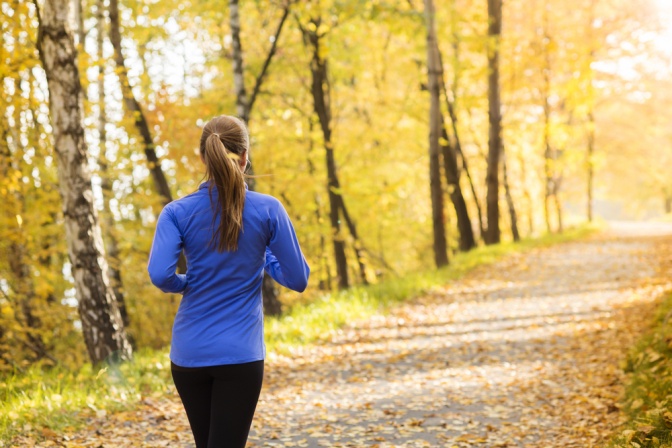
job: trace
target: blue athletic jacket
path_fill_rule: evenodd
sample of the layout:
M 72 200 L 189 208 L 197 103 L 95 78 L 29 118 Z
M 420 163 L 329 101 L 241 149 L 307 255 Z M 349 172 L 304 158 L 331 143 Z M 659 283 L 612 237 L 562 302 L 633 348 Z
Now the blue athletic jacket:
M 301 251 L 294 229 L 282 204 L 276 198 L 247 190 L 243 212 L 243 229 L 239 237 L 238 251 L 219 253 L 210 243 L 213 232 L 211 203 L 207 183 L 203 183 L 196 192 L 166 205 L 159 216 L 148 265 L 151 282 L 165 292 L 184 294 L 174 321 L 170 357 L 173 363 L 185 367 L 195 367 L 243 363 L 265 359 L 265 348 L 263 336 L 263 313 L 261 289 L 264 268 L 280 285 L 301 292 L 306 288 L 310 270 Z M 187 274 L 176 274 L 177 261 L 181 250 L 186 254 Z M 217 206 L 216 187 L 213 191 L 213 200 Z

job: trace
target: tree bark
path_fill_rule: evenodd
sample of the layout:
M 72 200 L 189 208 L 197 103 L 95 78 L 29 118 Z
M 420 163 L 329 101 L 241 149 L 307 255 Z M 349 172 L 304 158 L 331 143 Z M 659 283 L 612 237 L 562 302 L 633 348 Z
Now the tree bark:
M 350 217 L 342 194 L 335 160 L 331 135 L 331 120 L 330 91 L 328 77 L 328 62 L 320 56 L 320 40 L 322 36 L 317 31 L 321 23 L 321 18 L 312 18 L 310 23 L 314 26 L 310 31 L 299 24 L 306 44 L 310 47 L 312 55 L 310 66 L 311 72 L 311 90 L 314 111 L 318 118 L 322 132 L 325 150 L 325 159 L 327 171 L 327 184 L 330 209 L 329 213 L 337 275 L 338 288 L 347 288 L 349 284 L 347 265 L 347 258 L 345 252 L 345 243 L 341 228 L 340 215 L 342 213 L 354 242 L 355 251 L 362 281 L 367 283 L 366 268 L 361 255 L 361 246 L 354 222 Z
M 323 232 L 319 232 L 319 240 L 321 267 L 320 276 L 318 282 L 318 288 L 321 290 L 331 290 L 331 275 L 328 256 L 327 257 L 326 242 Z M 309 115 L 308 120 L 309 131 L 308 134 L 308 150 L 306 156 L 306 160 L 309 176 L 313 177 L 315 172 L 315 167 L 313 162 L 310 157 L 313 149 L 313 138 L 311 137 L 314 129 L 313 120 Z M 317 224 L 322 222 L 321 206 L 321 202 L 319 194 L 316 191 L 314 195 L 315 209 L 314 213 Z
M 440 115 L 442 137 L 445 143 L 441 144 L 445 174 L 450 196 L 456 213 L 460 238 L 460 251 L 468 251 L 476 246 L 471 222 L 460 184 L 461 171 L 457 162 L 457 154 L 461 153 L 461 144 L 457 124 L 457 118 L 453 103 L 448 97 L 443 68 L 442 56 L 438 44 L 438 40 L 434 40 L 438 63 L 438 70 L 440 74 L 440 90 L 442 91 L 451 121 L 453 136 L 453 145 L 450 141 L 442 113 Z M 469 178 L 466 160 L 462 154 L 463 167 Z M 480 207 L 472 185 L 472 191 L 480 215 Z
M 129 82 L 127 69 L 125 63 L 125 59 L 122 52 L 118 4 L 118 0 L 110 0 L 109 7 L 110 31 L 110 40 L 114 49 L 114 58 L 122 90 L 124 104 L 129 113 L 133 116 L 136 127 L 143 141 L 143 147 L 148 163 L 149 168 L 157 191 L 162 198 L 164 204 L 171 202 L 173 198 L 166 178 L 155 151 L 155 147 L 150 129 L 143 111 L 133 92 Z
M 513 240 L 517 242 L 520 241 L 520 233 L 519 233 L 517 216 L 513 200 L 510 189 L 508 178 L 508 173 L 507 166 L 506 155 L 504 147 L 502 147 L 501 157 L 502 159 L 502 165 L 503 177 L 502 179 L 505 190 L 505 196 L 508 208 L 510 219 L 511 225 L 511 229 Z
M 593 202 L 594 180 L 594 158 L 595 126 L 595 121 L 592 107 L 588 114 L 588 126 L 589 126 L 587 142 L 586 167 L 587 182 L 586 186 L 587 202 L 587 210 L 586 210 L 588 222 L 593 222 Z
M 78 51 L 83 51 L 85 43 L 84 19 L 83 15 L 82 0 L 73 0 L 74 6 L 74 15 L 75 21 L 77 28 L 77 34 L 76 32 L 77 39 L 76 46 L 78 47 Z
M 38 330 L 41 326 L 41 322 L 35 313 L 33 301 L 35 294 L 33 281 L 29 264 L 29 254 L 24 243 L 26 239 L 25 231 L 19 219 L 25 215 L 25 201 L 21 185 L 10 189 L 7 193 L 7 201 L 3 205 L 3 211 L 6 210 L 9 222 L 13 221 L 17 223 L 14 233 L 10 238 L 8 263 L 11 277 L 5 279 L 13 294 L 12 305 L 14 309 L 13 315 L 29 342 L 25 345 L 30 347 L 38 359 L 48 356 L 47 348 Z M 16 160 L 20 160 L 26 149 L 21 146 L 22 152 L 13 154 L 8 141 L 9 133 L 13 134 L 11 138 L 19 150 L 21 139 L 15 126 L 10 129 L 7 119 L 3 114 L 2 119 L 2 136 L 0 142 L 0 175 L 2 179 L 6 179 L 15 177 L 13 173 L 20 175 L 20 167 Z M 20 122 L 20 109 L 14 107 L 14 122 Z
M 236 94 L 236 113 L 243 122 L 249 126 L 251 111 L 258 93 L 276 50 L 279 37 L 289 13 L 290 3 L 286 4 L 282 17 L 276 30 L 272 44 L 261 71 L 256 79 L 252 95 L 248 101 L 245 84 L 243 54 L 240 32 L 241 28 L 240 24 L 239 5 L 238 0 L 229 0 L 229 24 L 232 36 L 234 89 Z M 282 311 L 282 304 L 279 299 L 280 290 L 270 276 L 264 273 L 262 284 L 262 293 L 264 310 L 267 315 L 280 315 Z M 251 165 L 247 181 L 250 191 L 254 191 L 256 186 Z M 248 154 L 248 161 L 252 159 L 251 154 Z
M 487 205 L 487 230 L 485 236 L 485 244 L 495 244 L 500 242 L 499 211 L 499 162 L 502 144 L 500 91 L 499 76 L 499 59 L 502 22 L 502 0 L 488 0 L 488 71 L 489 138 L 488 149 L 488 159 L 486 179 L 487 189 L 486 201 Z
M 444 125 L 443 117 L 441 117 L 441 127 L 442 137 L 445 142 L 441 144 L 444 166 L 444 170 L 450 198 L 456 214 L 458 227 L 460 238 L 459 246 L 461 251 L 468 251 L 472 249 L 476 246 L 473 231 L 466 204 L 460 185 L 460 171 L 457 164 L 456 154 L 450 143 L 449 137 Z
M 355 223 L 351 218 L 345 205 L 342 195 L 339 195 L 340 209 L 349 231 L 354 240 L 354 249 L 357 260 L 361 280 L 363 284 L 368 285 L 369 283 L 366 274 L 366 265 L 364 262 L 364 256 L 363 249 L 360 242 Z
M 114 296 L 107 277 L 107 266 L 97 214 L 94 206 L 90 175 L 87 164 L 87 151 L 82 122 L 82 108 L 80 102 L 81 87 L 73 39 L 66 27 L 70 0 L 46 0 L 41 14 L 37 2 L 39 26 L 38 49 L 48 82 L 50 108 L 59 181 L 59 188 L 63 203 L 66 238 L 83 333 L 91 361 L 95 364 L 107 360 L 123 360 L 131 358 L 132 352 Z
M 562 176 L 556 176 L 553 181 L 553 196 L 555 205 L 555 209 L 557 217 L 557 232 L 561 234 L 564 230 L 562 204 L 559 193 L 562 180 Z
M 595 141 L 595 118 L 594 111 L 595 105 L 594 74 L 592 64 L 595 59 L 595 42 L 593 32 L 595 14 L 596 0 L 591 0 L 590 4 L 588 22 L 588 44 L 590 49 L 587 67 L 588 75 L 588 112 L 587 116 L 588 120 L 587 145 L 586 152 L 586 175 L 587 179 L 586 186 L 586 213 L 588 222 L 593 222 L 593 203 L 594 181 L 594 163 Z
M 450 0 L 449 4 L 450 24 L 452 39 L 453 57 L 452 61 L 453 71 L 453 78 L 451 88 L 452 100 L 448 95 L 448 88 L 444 79 L 443 86 L 444 99 L 446 103 L 452 127 L 455 140 L 455 151 L 461 159 L 462 163 L 462 167 L 469 183 L 470 189 L 477 212 L 480 238 L 484 238 L 485 228 L 481 203 L 477 194 L 474 182 L 469 169 L 467 158 L 463 152 L 458 130 L 458 117 L 456 111 L 456 101 L 458 97 L 458 90 L 461 71 L 460 46 L 461 40 L 458 21 L 459 21 L 458 9 L 455 0 Z M 441 59 L 441 53 L 439 53 L 441 68 L 443 66 Z
M 462 168 L 466 175 L 477 211 L 479 226 L 479 231 L 482 238 L 485 232 L 481 206 L 469 168 L 467 160 L 462 150 L 457 124 L 458 120 L 455 110 L 454 102 L 450 100 L 447 94 L 446 86 L 444 81 L 443 85 L 444 101 L 446 102 L 454 137 L 455 157 L 459 154 L 462 162 Z M 457 168 L 458 172 L 458 184 L 459 182 L 459 168 Z
M 520 153 L 518 159 L 521 170 L 521 178 L 520 180 L 523 187 L 523 195 L 525 199 L 528 213 L 527 212 L 528 226 L 528 235 L 534 235 L 534 221 L 533 204 L 532 197 L 530 193 L 529 188 L 527 188 L 527 176 L 526 163 L 525 158 Z
M 330 210 L 330 220 L 335 261 L 337 270 L 337 281 L 339 288 L 347 288 L 349 284 L 345 246 L 339 215 L 341 204 L 339 198 L 341 193 L 331 138 L 331 114 L 328 88 L 325 88 L 327 83 L 327 61 L 321 59 L 319 54 L 320 36 L 314 31 L 306 31 L 306 36 L 311 46 L 312 52 L 312 57 L 310 66 L 312 78 L 311 89 L 315 111 L 319 120 L 323 136 L 325 151 L 325 160 L 327 171 L 327 185 Z M 319 27 L 319 19 L 314 20 L 315 30 Z
M 548 42 L 550 42 L 550 37 L 548 34 L 548 17 L 547 12 L 544 12 L 544 68 L 542 69 L 543 79 L 543 89 L 544 139 L 544 165 L 545 183 L 544 206 L 544 215 L 546 223 L 547 232 L 551 234 L 552 230 L 550 215 L 550 199 L 553 187 L 552 184 L 553 179 L 552 170 L 552 151 L 550 134 L 551 114 L 549 99 L 550 95 L 550 56 L 548 46 Z
M 99 148 L 98 163 L 100 171 L 102 195 L 107 208 L 101 215 L 104 224 L 106 247 L 108 262 L 108 274 L 122 319 L 125 328 L 130 327 L 130 319 L 126 308 L 122 277 L 120 268 L 121 262 L 117 239 L 115 231 L 115 223 L 111 211 L 111 202 L 114 197 L 108 166 L 108 161 L 106 155 L 106 125 L 105 62 L 103 49 L 105 30 L 105 11 L 104 0 L 97 0 L 96 20 L 98 61 L 97 65 L 98 71 L 97 81 L 99 114 L 98 121 L 98 142 Z
M 439 141 L 442 127 L 441 122 L 439 77 L 441 73 L 437 51 L 437 43 L 434 22 L 435 11 L 432 0 L 424 0 L 425 17 L 427 30 L 427 55 L 428 77 L 428 88 L 430 96 L 429 127 L 429 166 L 430 194 L 432 209 L 433 245 L 434 261 L 437 267 L 447 265 L 449 261 L 448 257 L 444 215 L 443 194 L 441 186 L 440 159 L 440 148 Z
M 247 124 L 250 112 L 248 107 L 247 94 L 245 86 L 242 50 L 242 46 L 240 38 L 240 24 L 238 0 L 229 0 L 229 23 L 231 31 L 232 40 L 233 72 L 234 86 L 236 97 L 236 114 Z

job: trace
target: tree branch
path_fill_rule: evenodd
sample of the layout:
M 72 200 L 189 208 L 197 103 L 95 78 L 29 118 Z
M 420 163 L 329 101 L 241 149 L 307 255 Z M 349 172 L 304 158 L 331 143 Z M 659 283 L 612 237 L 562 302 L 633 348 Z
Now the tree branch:
M 275 33 L 274 36 L 271 47 L 262 67 L 262 70 L 256 78 L 252 93 L 247 104 L 248 114 L 250 113 L 254 104 L 271 61 L 277 50 L 277 44 L 279 37 L 290 11 L 291 2 L 288 2 L 284 8 L 283 13 Z

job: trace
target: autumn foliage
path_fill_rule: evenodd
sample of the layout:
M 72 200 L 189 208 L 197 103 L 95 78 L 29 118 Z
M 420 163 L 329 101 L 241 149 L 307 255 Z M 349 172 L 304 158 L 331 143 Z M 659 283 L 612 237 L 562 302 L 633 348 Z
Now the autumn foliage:
M 504 240 L 511 240 L 514 227 L 524 236 L 561 231 L 564 225 L 621 208 L 624 213 L 672 212 L 672 186 L 664 168 L 670 142 L 666 55 L 660 44 L 663 34 L 655 1 L 593 0 L 513 0 L 504 3 L 500 37 L 488 33 L 488 4 L 471 0 L 435 1 L 435 40 L 441 65 L 440 96 L 433 109 L 440 113 L 444 132 L 435 140 L 444 150 L 436 159 L 455 163 L 438 167 L 441 209 L 431 213 L 428 145 L 430 98 L 428 91 L 427 17 L 422 1 L 351 1 L 337 2 L 242 2 L 239 10 L 242 75 L 251 94 L 262 72 L 264 76 L 249 116 L 255 189 L 280 197 L 292 217 L 313 272 L 309 295 L 312 299 L 339 287 L 374 283 L 434 267 L 433 217 L 443 216 L 447 255 L 472 247 L 461 239 L 468 228 L 479 245 L 494 217 L 486 212 L 487 174 L 498 176 L 499 225 Z M 204 174 L 196 151 L 203 122 L 217 114 L 236 114 L 235 56 L 228 9 L 212 2 L 126 1 L 118 5 L 121 51 L 128 73 L 122 70 L 105 2 L 86 0 L 76 10 L 71 26 L 82 81 L 83 121 L 95 203 L 105 245 L 112 283 L 130 341 L 136 349 L 165 347 L 179 297 L 163 295 L 148 283 L 145 267 L 156 218 L 167 197 L 179 197 L 195 191 Z M 33 364 L 76 367 L 87 360 L 66 240 L 46 76 L 38 55 L 38 2 L 2 2 L 0 170 L 0 371 L 17 372 Z M 488 169 L 488 79 L 493 52 L 498 51 L 502 150 L 495 168 Z M 458 226 L 455 188 L 459 185 L 468 227 Z M 169 192 L 157 188 L 157 170 L 165 176 Z M 297 299 L 284 291 L 280 299 L 289 306 Z M 132 95 L 139 108 L 128 105 Z

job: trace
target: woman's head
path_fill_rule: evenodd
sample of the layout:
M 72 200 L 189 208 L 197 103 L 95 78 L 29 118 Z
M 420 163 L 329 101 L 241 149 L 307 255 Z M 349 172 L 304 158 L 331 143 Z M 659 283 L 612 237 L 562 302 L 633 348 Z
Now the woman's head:
M 247 159 L 247 153 L 249 149 L 249 135 L 246 127 L 242 120 L 232 116 L 222 115 L 211 119 L 204 127 L 200 141 L 200 154 L 205 163 L 206 149 L 206 143 L 209 137 L 213 136 L 218 137 L 219 141 L 223 144 L 229 154 L 229 158 L 240 162 Z
M 206 167 L 206 179 L 209 183 L 209 190 L 214 212 L 213 219 L 213 225 L 219 216 L 220 220 L 218 228 L 213 234 L 211 242 L 215 243 L 218 251 L 235 251 L 238 246 L 238 237 L 242 227 L 242 214 L 245 197 L 245 185 L 243 172 L 247 161 L 247 155 L 249 147 L 249 136 L 244 123 L 237 118 L 223 115 L 211 119 L 204 127 L 200 142 L 200 155 Z M 215 205 L 213 190 L 217 193 L 217 205 Z

